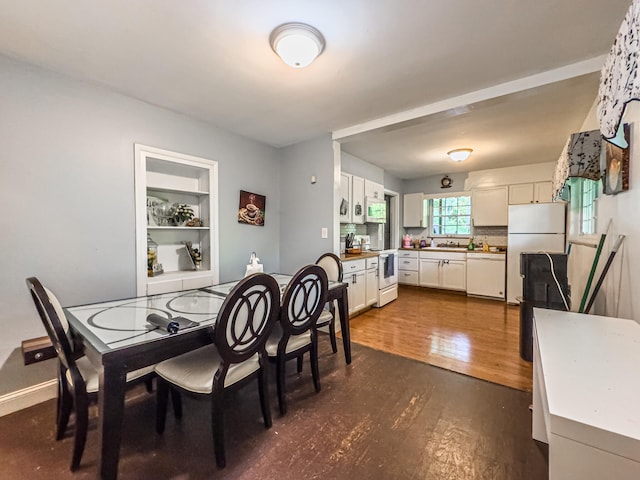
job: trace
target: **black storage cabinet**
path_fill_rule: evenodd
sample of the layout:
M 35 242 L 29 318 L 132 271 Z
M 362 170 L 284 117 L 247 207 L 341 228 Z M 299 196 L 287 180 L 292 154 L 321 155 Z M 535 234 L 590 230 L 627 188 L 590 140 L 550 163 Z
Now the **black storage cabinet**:
M 554 253 L 547 254 L 541 253 L 520 253 L 520 272 L 523 277 L 523 296 L 519 298 L 520 302 L 520 357 L 529 362 L 533 361 L 533 308 L 537 307 L 565 311 L 566 307 L 563 301 L 563 294 L 570 309 L 570 289 L 568 284 L 567 267 L 568 254 Z M 552 273 L 551 263 L 553 263 L 553 271 L 562 291 L 560 292 Z

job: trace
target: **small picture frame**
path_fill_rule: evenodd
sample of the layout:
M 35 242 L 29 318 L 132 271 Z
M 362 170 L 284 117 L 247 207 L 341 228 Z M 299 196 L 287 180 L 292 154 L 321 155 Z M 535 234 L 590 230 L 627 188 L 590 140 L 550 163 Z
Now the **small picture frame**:
M 629 189 L 629 156 L 630 144 L 626 148 L 622 148 L 610 142 L 603 140 L 603 146 L 602 151 L 604 167 L 604 175 L 602 176 L 603 186 L 603 193 L 607 195 L 614 195 Z M 629 124 L 625 124 L 623 128 L 625 140 L 629 143 L 630 137 L 630 129 Z
M 264 226 L 266 205 L 266 198 L 265 196 L 241 190 L 238 214 L 238 222 L 250 225 L 259 226 Z

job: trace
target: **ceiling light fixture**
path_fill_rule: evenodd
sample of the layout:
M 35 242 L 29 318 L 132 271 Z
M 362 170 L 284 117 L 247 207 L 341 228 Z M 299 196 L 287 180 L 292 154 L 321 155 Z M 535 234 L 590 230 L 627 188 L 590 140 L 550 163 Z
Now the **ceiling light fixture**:
M 460 148 L 462 149 L 457 149 L 447 152 L 447 154 L 450 158 L 452 160 L 456 162 L 461 162 L 465 160 L 469 157 L 473 150 L 469 148 Z
M 274 29 L 270 36 L 270 43 L 273 50 L 286 64 L 296 68 L 304 68 L 313 62 L 323 51 L 325 44 L 324 36 L 315 28 L 309 25 L 301 23 L 286 23 Z

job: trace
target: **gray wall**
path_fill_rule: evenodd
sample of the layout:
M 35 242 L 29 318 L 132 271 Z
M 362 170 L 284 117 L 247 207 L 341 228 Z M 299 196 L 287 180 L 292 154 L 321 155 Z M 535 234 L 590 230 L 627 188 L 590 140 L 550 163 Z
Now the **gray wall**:
M 366 161 L 352 155 L 343 151 L 341 153 L 341 171 L 343 172 L 352 174 L 384 185 L 384 170 Z
M 282 149 L 283 158 L 281 166 L 280 239 L 280 264 L 282 273 L 295 273 L 300 267 L 313 262 L 323 253 L 333 251 L 334 219 L 334 162 L 333 143 L 329 134 L 318 138 Z M 328 228 L 327 238 L 321 238 L 322 227 Z M 311 175 L 316 175 L 317 183 L 311 184 Z
M 467 177 L 467 173 L 448 174 L 453 182 L 451 187 L 446 189 L 441 189 L 441 180 L 444 176 L 442 174 L 404 181 L 404 193 L 419 193 L 419 192 L 427 194 L 444 193 L 457 192 L 464 191 L 464 185 Z
M 5 211 L 0 244 L 2 255 L 2 274 L 0 278 L 0 323 L 3 332 L 0 342 L 0 390 L 13 383 L 4 376 L 27 376 L 10 365 L 21 340 L 45 335 L 24 282 L 25 277 L 36 275 L 57 294 L 63 306 L 135 296 L 134 142 L 219 161 L 220 217 L 220 280 L 224 281 L 242 276 L 251 251 L 259 252 L 267 271 L 280 270 L 280 167 L 281 151 L 163 109 L 85 83 L 0 56 L 0 93 L 2 100 L 0 119 L 0 201 Z M 236 217 L 240 189 L 267 195 L 265 227 L 257 227 L 239 224 Z M 22 369 L 36 369 L 36 365 Z
M 392 175 L 385 171 L 384 174 L 384 179 L 383 184 L 386 190 L 390 190 L 398 193 L 401 198 L 404 193 L 404 181 Z

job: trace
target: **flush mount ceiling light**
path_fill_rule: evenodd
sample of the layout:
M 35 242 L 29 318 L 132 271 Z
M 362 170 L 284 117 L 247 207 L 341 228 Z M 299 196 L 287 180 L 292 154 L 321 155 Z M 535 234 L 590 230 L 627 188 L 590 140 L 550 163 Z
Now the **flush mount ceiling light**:
M 313 62 L 323 51 L 325 44 L 324 38 L 320 32 L 312 26 L 301 23 L 286 23 L 276 28 L 270 35 L 270 44 L 275 53 L 287 64 L 295 68 L 302 68 L 307 66 Z
M 457 149 L 447 152 L 447 154 L 450 158 L 452 160 L 456 162 L 461 162 L 465 160 L 469 157 L 473 150 L 469 148 L 464 148 L 460 149 Z

